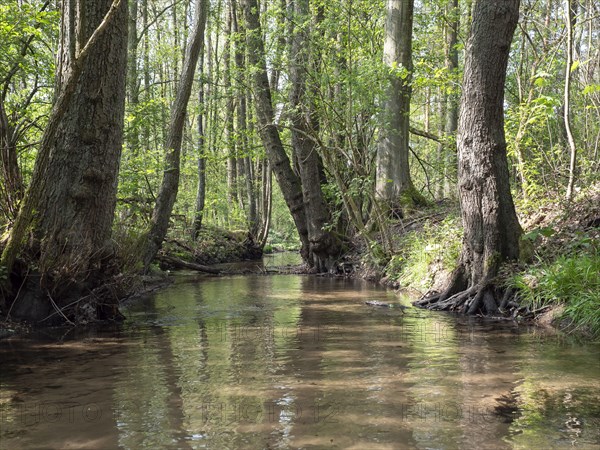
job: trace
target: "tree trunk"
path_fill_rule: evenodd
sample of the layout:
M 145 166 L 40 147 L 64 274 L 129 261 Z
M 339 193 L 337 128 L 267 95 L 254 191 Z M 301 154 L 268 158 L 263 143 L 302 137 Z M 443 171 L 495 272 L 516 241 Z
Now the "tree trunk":
M 206 111 L 204 99 L 204 58 L 203 49 L 201 49 L 201 54 L 199 63 L 200 83 L 198 95 L 198 100 L 201 110 L 198 116 L 198 146 L 197 169 L 198 181 L 195 204 L 195 208 L 192 240 L 196 240 L 201 229 L 205 205 L 206 189 L 206 168 L 205 145 L 205 137 L 204 124 L 206 115 Z
M 232 3 L 232 14 L 233 32 L 238 37 L 235 42 L 235 61 L 237 73 L 236 87 L 237 105 L 237 119 L 236 117 L 238 155 L 242 156 L 237 160 L 238 176 L 243 172 L 244 185 L 238 181 L 239 185 L 239 190 L 240 204 L 242 199 L 241 191 L 245 191 L 247 207 L 247 219 L 249 232 L 255 239 L 258 231 L 258 222 L 256 202 L 256 194 L 254 184 L 254 173 L 252 165 L 252 160 L 248 153 L 247 108 L 246 92 L 247 90 L 244 77 L 246 67 L 245 58 L 245 50 L 243 30 L 239 27 L 239 20 L 236 2 Z
M 253 85 L 256 110 L 260 134 L 266 153 L 282 193 L 296 226 L 302 245 L 301 253 L 304 260 L 308 262 L 309 240 L 301 184 L 299 179 L 292 169 L 275 124 L 273 122 L 274 116 L 269 81 L 266 68 L 264 45 L 261 31 L 258 5 L 256 0 L 242 0 L 247 29 L 246 33 L 249 62 L 254 68 L 253 73 Z
M 17 144 L 14 128 L 7 115 L 4 106 L 4 100 L 0 98 L 0 158 L 2 179 L 0 186 L 0 211 L 4 214 L 7 219 L 12 220 L 16 217 L 19 205 L 24 193 L 24 186 L 21 171 L 18 163 Z
M 456 198 L 456 190 L 452 183 L 456 176 L 457 163 L 456 156 L 457 152 L 456 143 L 456 133 L 458 125 L 459 107 L 459 102 L 458 89 L 453 86 L 445 99 L 447 103 L 446 107 L 445 116 L 446 122 L 444 128 L 446 139 L 446 160 L 444 166 L 444 193 L 446 197 Z M 458 36 L 460 12 L 458 2 L 458 0 L 451 0 L 451 6 L 448 10 L 449 20 L 447 27 L 446 62 L 446 69 L 450 78 L 453 82 L 457 78 L 458 66 Z
M 564 106 L 563 108 L 565 132 L 567 139 L 570 154 L 569 175 L 566 193 L 566 200 L 571 201 L 573 195 L 575 180 L 575 176 L 577 156 L 577 148 L 574 139 L 571 127 L 570 110 L 570 95 L 571 75 L 573 60 L 573 38 L 574 6 L 571 0 L 565 0 L 564 4 L 566 20 L 567 46 L 564 91 Z
M 380 129 L 380 138 L 377 150 L 376 167 L 376 198 L 395 210 L 401 211 L 402 204 L 412 205 L 426 203 L 425 199 L 415 190 L 410 174 L 409 161 L 409 124 L 411 95 L 412 57 L 412 36 L 414 0 L 387 0 L 387 12 L 385 25 L 384 64 L 390 68 L 390 73 L 384 106 L 383 123 Z
M 451 309 L 472 314 L 481 311 L 491 314 L 499 313 L 493 283 L 502 262 L 518 259 L 521 230 L 515 211 L 510 189 L 504 130 L 504 88 L 508 58 L 512 38 L 519 16 L 519 0 L 507 0 L 500 2 L 479 1 L 475 4 L 471 34 L 467 47 L 458 132 L 459 184 L 462 218 L 464 228 L 463 247 L 458 266 L 446 291 L 440 295 L 427 296 L 415 304 L 436 309 Z
M 260 248 L 264 248 L 269 234 L 272 212 L 272 171 L 268 160 L 263 160 L 262 179 L 262 188 L 261 202 L 263 206 L 262 209 L 262 215 L 261 228 L 258 234 L 258 244 Z
M 293 13 L 291 32 L 290 65 L 290 100 L 292 128 L 292 143 L 298 162 L 307 222 L 309 245 L 309 265 L 319 272 L 325 272 L 332 268 L 340 250 L 340 243 L 333 233 L 324 229 L 330 220 L 329 211 L 324 199 L 321 184 L 322 163 L 319 156 L 316 142 L 313 137 L 318 134 L 319 124 L 312 104 L 312 100 L 308 95 L 306 72 L 311 65 L 308 33 L 310 29 L 309 0 L 295 0 L 292 5 Z
M 224 64 L 223 73 L 223 85 L 226 105 L 225 110 L 224 133 L 224 143 L 227 154 L 227 160 L 226 164 L 227 170 L 227 191 L 228 203 L 232 205 L 237 203 L 237 173 L 234 137 L 234 101 L 231 88 L 231 59 L 232 31 L 232 7 L 231 3 L 236 0 L 229 0 L 226 12 L 226 22 L 225 39 L 223 55 Z
M 143 267 L 146 272 L 161 246 L 169 226 L 169 221 L 176 199 L 179 186 L 180 164 L 180 157 L 187 106 L 190 96 L 197 63 L 203 44 L 208 5 L 208 0 L 198 0 L 196 6 L 196 21 L 184 62 L 181 80 L 177 89 L 177 94 L 172 110 L 170 123 L 166 146 L 165 168 L 163 178 L 154 209 L 148 234 L 143 254 Z
M 127 4 L 123 1 L 100 0 L 80 4 L 76 14 L 72 2 L 63 1 L 59 67 L 61 71 L 57 75 L 57 98 L 42 140 L 32 179 L 2 258 L 2 264 L 10 270 L 28 229 L 35 215 L 33 252 L 37 261 L 38 283 L 27 283 L 13 313 L 23 319 L 38 320 L 54 306 L 59 307 L 87 293 L 109 279 L 115 250 L 110 239 L 116 199 L 117 177 L 121 151 L 125 97 L 125 78 L 127 38 Z M 96 317 L 105 317 L 118 314 L 114 307 L 97 306 Z

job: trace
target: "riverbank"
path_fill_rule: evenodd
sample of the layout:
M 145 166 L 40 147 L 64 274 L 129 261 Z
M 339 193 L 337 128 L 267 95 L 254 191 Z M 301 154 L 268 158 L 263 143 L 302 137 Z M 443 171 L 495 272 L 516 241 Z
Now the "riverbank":
M 595 185 L 579 193 L 570 205 L 560 200 L 545 200 L 521 202 L 516 205 L 524 232 L 521 260 L 504 268 L 496 283 L 508 289 L 510 296 L 507 303 L 512 307 L 508 318 L 532 321 L 544 326 L 551 325 L 567 332 L 575 332 L 593 340 L 600 340 L 600 185 Z M 391 257 L 383 258 L 372 252 L 363 252 L 361 266 L 357 276 L 376 281 L 398 290 L 405 290 L 420 296 L 433 291 L 441 291 L 456 264 L 461 247 L 462 230 L 458 205 L 443 201 L 425 209 L 409 212 L 404 219 L 391 225 L 395 251 Z

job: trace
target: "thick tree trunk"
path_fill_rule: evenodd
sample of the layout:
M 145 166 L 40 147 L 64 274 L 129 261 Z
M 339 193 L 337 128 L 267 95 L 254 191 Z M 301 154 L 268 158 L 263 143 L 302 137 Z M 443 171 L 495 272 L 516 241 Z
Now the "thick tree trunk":
M 39 320 L 53 307 L 58 308 L 98 287 L 110 277 L 114 250 L 110 239 L 116 199 L 117 176 L 121 151 L 125 96 L 125 77 L 127 34 L 127 2 L 102 1 L 81 3 L 76 15 L 72 2 L 64 1 L 62 7 L 61 47 L 57 78 L 57 98 L 41 143 L 32 180 L 2 257 L 2 264 L 10 270 L 35 215 L 33 253 L 37 259 L 35 271 L 38 282 L 27 280 L 20 298 L 15 300 L 13 315 L 30 320 Z M 104 317 L 119 314 L 113 305 L 97 306 L 94 317 Z
M 190 96 L 197 63 L 202 48 L 208 5 L 208 0 L 198 0 L 196 6 L 196 21 L 183 66 L 183 71 L 172 110 L 170 123 L 166 146 L 165 168 L 163 178 L 152 216 L 150 229 L 147 236 L 147 240 L 143 253 L 143 263 L 144 271 L 147 271 L 152 261 L 160 248 L 168 230 L 170 217 L 176 200 L 179 186 L 180 164 L 180 157 L 187 106 Z
M 415 190 L 410 174 L 409 159 L 409 128 L 412 69 L 412 35 L 414 0 L 387 0 L 387 13 L 385 25 L 384 62 L 391 70 L 384 106 L 383 121 L 381 128 L 376 160 L 376 198 L 395 210 L 401 210 L 402 204 L 414 205 L 426 203 L 425 199 Z
M 302 245 L 301 253 L 304 260 L 308 261 L 309 246 L 307 226 L 301 184 L 299 178 L 293 171 L 277 130 L 276 126 L 273 122 L 274 116 L 269 81 L 266 68 L 264 45 L 261 31 L 258 5 L 256 0 L 242 0 L 247 29 L 246 33 L 249 62 L 254 68 L 253 72 L 253 84 L 255 103 L 260 135 L 273 171 L 296 226 Z
M 318 134 L 319 124 L 312 103 L 312 99 L 308 97 L 306 72 L 311 65 L 308 33 L 310 29 L 309 0 L 295 0 L 292 5 L 293 14 L 291 32 L 290 65 L 290 79 L 291 83 L 290 98 L 292 129 L 292 145 L 298 160 L 299 171 L 301 180 L 307 222 L 309 245 L 309 264 L 319 272 L 325 272 L 332 268 L 340 250 L 340 243 L 333 233 L 324 229 L 330 220 L 328 208 L 325 202 L 321 186 L 322 180 L 322 164 L 315 139 L 310 137 Z
M 518 259 L 521 230 L 515 211 L 510 189 L 504 130 L 504 88 L 508 58 L 512 38 L 519 16 L 519 0 L 506 0 L 499 2 L 480 1 L 475 4 L 471 34 L 467 48 L 458 132 L 459 190 L 464 230 L 463 247 L 458 266 L 446 291 L 440 295 L 430 295 L 415 303 L 435 309 L 450 309 L 470 313 L 483 311 L 489 314 L 498 314 L 498 305 L 494 293 L 493 282 L 503 261 Z

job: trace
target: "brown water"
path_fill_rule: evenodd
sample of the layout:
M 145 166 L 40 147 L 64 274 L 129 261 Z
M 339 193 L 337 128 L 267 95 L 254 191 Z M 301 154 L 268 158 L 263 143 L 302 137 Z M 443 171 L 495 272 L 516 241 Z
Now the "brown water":
M 547 332 L 506 323 L 477 321 L 411 308 L 404 315 L 400 310 L 365 306 L 364 300 L 403 301 L 390 292 L 363 282 L 290 275 L 286 276 L 240 276 L 198 279 L 181 276 L 180 282 L 127 308 L 127 324 L 108 330 L 56 330 L 0 341 L 1 374 L 0 403 L 0 448 L 132 448 L 284 449 L 289 448 L 418 449 L 491 449 L 600 448 L 600 345 L 582 344 Z

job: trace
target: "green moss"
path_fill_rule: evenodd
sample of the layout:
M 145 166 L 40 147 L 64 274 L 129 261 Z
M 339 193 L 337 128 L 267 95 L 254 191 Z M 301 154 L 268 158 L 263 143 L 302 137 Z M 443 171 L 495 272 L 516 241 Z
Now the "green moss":
M 533 241 L 525 236 L 522 236 L 519 241 L 519 261 L 524 263 L 531 262 L 534 256 L 534 246 Z
M 403 209 L 412 209 L 416 207 L 425 207 L 429 205 L 429 203 L 425 197 L 416 189 L 414 187 L 410 187 L 402 192 L 399 199 L 400 205 Z

